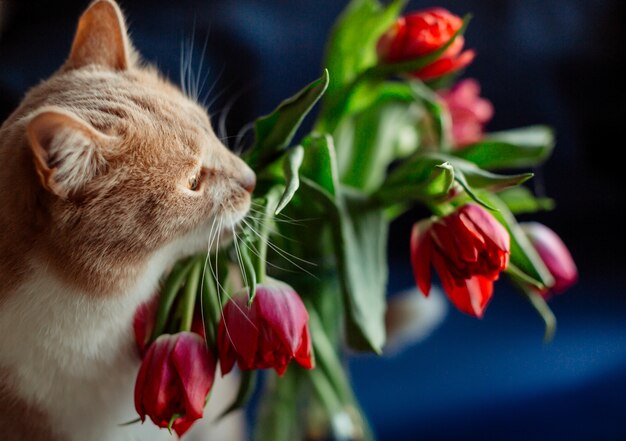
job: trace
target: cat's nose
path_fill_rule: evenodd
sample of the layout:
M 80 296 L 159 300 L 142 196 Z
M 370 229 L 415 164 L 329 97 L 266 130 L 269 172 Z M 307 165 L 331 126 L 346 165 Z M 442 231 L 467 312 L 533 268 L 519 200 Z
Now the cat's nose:
M 250 168 L 246 167 L 241 173 L 238 177 L 237 181 L 241 187 L 245 189 L 248 193 L 252 193 L 256 186 L 256 175 Z

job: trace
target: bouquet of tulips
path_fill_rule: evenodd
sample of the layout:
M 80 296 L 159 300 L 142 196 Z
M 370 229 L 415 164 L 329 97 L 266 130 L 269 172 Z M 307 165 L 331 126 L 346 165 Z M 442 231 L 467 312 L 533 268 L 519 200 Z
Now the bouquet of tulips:
M 221 376 L 238 367 L 241 387 L 234 403 L 227 403 L 225 413 L 246 406 L 253 392 L 260 387 L 254 438 L 275 441 L 334 436 L 347 439 L 374 439 L 351 389 L 343 361 L 348 350 L 382 353 L 385 342 L 386 285 L 387 281 L 386 241 L 390 223 L 417 203 L 429 209 L 433 216 L 416 220 L 408 242 L 417 289 L 428 297 L 434 270 L 447 297 L 461 312 L 481 318 L 492 296 L 494 284 L 503 272 L 545 320 L 547 339 L 554 330 L 555 320 L 547 304 L 548 297 L 569 287 L 577 278 L 576 268 L 566 247 L 555 233 L 539 223 L 518 224 L 514 215 L 553 208 L 553 200 L 536 197 L 523 183 L 534 176 L 528 172 L 502 174 L 502 170 L 535 168 L 549 157 L 554 141 L 550 128 L 535 126 L 498 133 L 483 132 L 493 112 L 490 102 L 481 97 L 478 81 L 458 78 L 462 69 L 472 62 L 475 52 L 464 48 L 464 32 L 470 21 L 439 8 L 401 14 L 405 1 L 395 0 L 385 7 L 376 0 L 351 0 L 329 36 L 323 75 L 254 122 L 254 142 L 243 156 L 259 178 L 251 211 L 227 249 L 218 249 L 220 226 L 216 225 L 208 254 L 180 260 L 163 283 L 158 303 L 143 306 L 136 316 L 135 331 L 143 362 L 136 382 L 135 401 L 140 418 L 173 430 L 181 437 L 204 412 L 219 361 Z M 302 121 L 317 106 L 311 132 L 298 136 Z M 274 368 L 264 372 L 262 386 L 255 381 L 260 369 Z

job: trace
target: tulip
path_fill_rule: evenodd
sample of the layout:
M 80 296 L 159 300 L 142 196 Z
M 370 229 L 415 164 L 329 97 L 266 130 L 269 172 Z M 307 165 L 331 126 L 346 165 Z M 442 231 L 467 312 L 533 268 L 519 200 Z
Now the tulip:
M 578 277 L 578 273 L 576 265 L 569 251 L 566 246 L 557 234 L 549 228 L 542 224 L 534 222 L 520 224 L 522 228 L 533 245 L 554 279 L 553 285 L 541 291 L 542 296 L 547 299 L 553 294 L 561 293 L 576 283 Z
M 484 126 L 493 116 L 493 105 L 487 100 L 480 97 L 480 84 L 475 80 L 469 78 L 459 82 L 449 90 L 441 91 L 437 92 L 447 108 L 451 117 L 453 145 L 458 148 L 480 141 L 483 138 Z
M 148 416 L 159 428 L 171 427 L 181 437 L 196 420 L 202 417 L 206 400 L 214 380 L 216 364 L 215 359 L 200 336 L 190 332 L 183 332 L 173 335 L 163 334 L 149 347 L 143 360 L 137 377 L 134 394 L 135 407 L 142 421 Z
M 428 219 L 416 223 L 413 229 L 411 239 L 411 260 L 417 285 L 424 295 L 428 296 L 431 286 L 431 264 L 436 269 L 444 290 L 449 298 L 459 310 L 478 318 L 482 317 L 493 292 L 493 282 L 499 278 L 499 273 L 507 268 L 510 252 L 510 239 L 507 231 L 495 218 L 482 208 L 474 204 L 467 204 L 449 215 L 433 221 Z
M 399 18 L 395 23 L 386 33 L 382 35 L 377 44 L 377 51 L 379 59 L 384 63 L 396 63 L 410 60 L 427 55 L 443 47 L 463 25 L 463 20 L 459 17 L 442 8 L 434 8 L 412 13 Z M 475 53 L 471 50 L 463 51 L 464 39 L 460 34 L 443 53 L 438 59 L 410 75 L 423 80 L 430 80 L 456 71 L 468 65 L 474 59 Z
M 283 375 L 289 362 L 293 359 L 302 366 L 308 369 L 313 368 L 311 341 L 308 326 L 308 313 L 297 293 L 287 284 L 275 280 L 271 280 L 257 286 L 253 304 L 248 306 L 247 290 L 237 293 L 225 304 L 222 317 L 218 329 L 217 341 L 221 370 L 224 375 L 231 371 L 236 362 L 241 370 L 274 368 L 279 375 Z

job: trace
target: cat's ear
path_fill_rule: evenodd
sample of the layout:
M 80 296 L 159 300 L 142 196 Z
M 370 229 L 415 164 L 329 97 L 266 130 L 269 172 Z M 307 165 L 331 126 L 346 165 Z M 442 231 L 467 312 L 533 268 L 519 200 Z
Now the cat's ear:
M 125 70 L 130 66 L 133 55 L 133 50 L 128 38 L 124 17 L 119 7 L 114 0 L 94 0 L 80 18 L 69 57 L 65 66 L 69 69 L 75 69 L 92 64 L 96 64 L 116 70 Z
M 28 139 L 33 155 L 35 168 L 43 188 L 64 199 L 77 195 L 89 181 L 106 169 L 107 163 L 103 153 L 110 141 L 110 137 L 101 133 L 77 116 L 64 110 L 52 107 L 43 110 L 34 116 L 28 124 L 26 130 Z

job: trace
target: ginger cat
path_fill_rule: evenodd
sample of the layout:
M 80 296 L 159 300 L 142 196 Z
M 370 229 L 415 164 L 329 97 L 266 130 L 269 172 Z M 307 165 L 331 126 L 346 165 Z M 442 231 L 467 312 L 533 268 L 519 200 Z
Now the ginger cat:
M 109 441 L 170 439 L 167 430 L 159 430 L 150 422 L 122 427 L 118 424 L 134 419 L 133 388 L 140 360 L 135 350 L 131 324 L 136 307 L 154 294 L 162 275 L 179 257 L 206 250 L 210 230 L 220 218 L 225 236 L 247 214 L 256 175 L 216 138 L 205 110 L 160 76 L 155 69 L 141 63 L 127 36 L 124 18 L 114 0 L 95 0 L 80 19 L 68 60 L 52 77 L 30 90 L 17 110 L 0 126 L 0 373 L 0 439 L 10 441 Z M 212 393 L 212 401 L 228 406 L 229 400 L 221 400 L 219 383 Z M 234 440 L 239 435 L 231 434 L 210 438 Z

